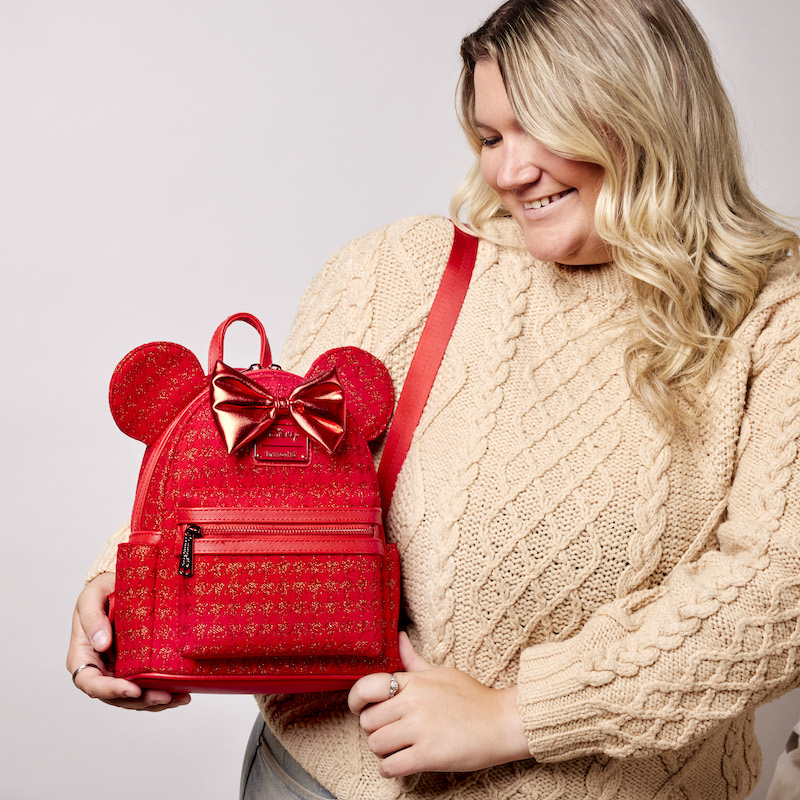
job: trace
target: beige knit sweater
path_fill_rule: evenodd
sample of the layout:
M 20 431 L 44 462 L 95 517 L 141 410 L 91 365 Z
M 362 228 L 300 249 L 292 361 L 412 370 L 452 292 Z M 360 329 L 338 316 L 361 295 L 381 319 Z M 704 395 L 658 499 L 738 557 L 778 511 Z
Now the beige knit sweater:
M 628 281 L 614 266 L 562 267 L 532 261 L 511 220 L 500 220 L 495 233 L 515 240 L 516 247 L 481 243 L 472 284 L 400 478 L 388 520 L 388 533 L 400 546 L 410 638 L 425 658 L 467 671 L 489 686 L 519 685 L 519 707 L 533 759 L 465 776 L 427 774 L 403 780 L 383 780 L 356 719 L 346 711 L 343 694 L 259 698 L 260 708 L 291 754 L 340 800 L 406 798 L 537 798 L 544 799 L 744 798 L 758 779 L 761 755 L 753 736 L 753 708 L 800 683 L 800 286 L 787 267 L 776 268 L 708 391 L 706 412 L 693 435 L 665 436 L 631 395 L 621 363 L 626 340 L 622 321 L 634 311 Z M 303 373 L 316 355 L 331 347 L 352 344 L 366 348 L 384 361 L 400 389 L 449 252 L 453 226 L 443 218 L 413 218 L 349 244 L 327 264 L 305 295 L 282 364 Z M 113 564 L 114 540 L 95 569 Z

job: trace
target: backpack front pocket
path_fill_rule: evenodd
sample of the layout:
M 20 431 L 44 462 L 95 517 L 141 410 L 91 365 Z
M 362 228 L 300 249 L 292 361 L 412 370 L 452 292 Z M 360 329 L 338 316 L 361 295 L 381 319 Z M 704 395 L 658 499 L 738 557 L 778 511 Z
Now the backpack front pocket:
M 179 509 L 178 519 L 183 535 L 178 569 L 181 576 L 181 653 L 191 658 L 226 658 L 332 656 L 375 656 L 381 653 L 384 641 L 381 581 L 384 546 L 375 525 L 360 520 L 323 522 L 320 513 L 298 511 L 291 522 L 278 521 L 266 509 L 258 520 L 251 509 L 240 516 L 232 509 L 184 509 Z

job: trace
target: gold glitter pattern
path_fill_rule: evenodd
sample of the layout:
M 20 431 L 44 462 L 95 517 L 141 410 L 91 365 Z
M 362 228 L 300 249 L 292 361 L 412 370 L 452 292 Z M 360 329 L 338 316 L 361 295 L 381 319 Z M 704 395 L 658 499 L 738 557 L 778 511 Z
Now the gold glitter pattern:
M 338 655 L 377 656 L 382 650 L 382 622 L 380 610 L 380 558 L 376 556 L 350 555 L 295 555 L 242 556 L 199 558 L 192 578 L 183 582 L 182 620 L 183 634 L 181 653 L 194 658 L 229 656 L 244 657 L 298 655 Z

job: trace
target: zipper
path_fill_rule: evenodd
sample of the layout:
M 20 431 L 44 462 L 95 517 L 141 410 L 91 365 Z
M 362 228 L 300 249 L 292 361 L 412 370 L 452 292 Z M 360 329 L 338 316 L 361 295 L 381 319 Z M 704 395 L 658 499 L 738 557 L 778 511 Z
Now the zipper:
M 301 526 L 331 530 L 338 526 L 351 528 L 357 526 L 382 526 L 382 513 L 380 507 L 342 507 L 333 509 L 301 507 L 251 508 L 229 507 L 177 507 L 176 514 L 178 524 L 196 524 L 204 527 L 210 525 L 225 528 L 244 527 L 258 529 L 272 529 L 276 527 L 293 528 Z
M 203 524 L 202 529 L 204 534 L 218 533 L 227 538 L 258 536 L 270 536 L 283 539 L 301 538 L 318 535 L 345 536 L 360 536 L 373 534 L 372 529 L 364 527 L 314 526 L 293 525 L 289 526 L 263 525 L 239 525 L 215 524 Z M 200 527 L 195 524 L 188 527 L 201 531 Z
M 209 523 L 204 525 L 188 524 L 185 530 L 179 559 L 178 574 L 183 577 L 193 577 L 196 550 L 201 547 L 204 554 L 250 556 L 258 555 L 339 553 L 344 554 L 377 555 L 384 556 L 384 542 L 376 536 L 374 527 L 369 525 L 344 526 L 326 525 L 224 524 Z M 320 549 L 319 536 L 327 537 L 324 546 Z

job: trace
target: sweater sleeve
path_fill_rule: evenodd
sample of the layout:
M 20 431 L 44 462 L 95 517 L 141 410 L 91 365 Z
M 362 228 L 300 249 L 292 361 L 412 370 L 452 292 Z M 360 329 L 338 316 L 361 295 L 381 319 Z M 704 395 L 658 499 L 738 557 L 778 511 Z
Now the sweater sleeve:
M 800 685 L 800 437 L 800 309 L 796 303 L 783 306 L 754 348 L 736 464 L 725 517 L 717 531 L 716 548 L 693 562 L 678 564 L 659 588 L 634 594 L 599 608 L 576 636 L 563 642 L 538 645 L 522 651 L 519 678 L 519 707 L 532 755 L 541 761 L 558 761 L 598 753 L 621 757 L 675 749 L 709 734 L 716 725 Z

